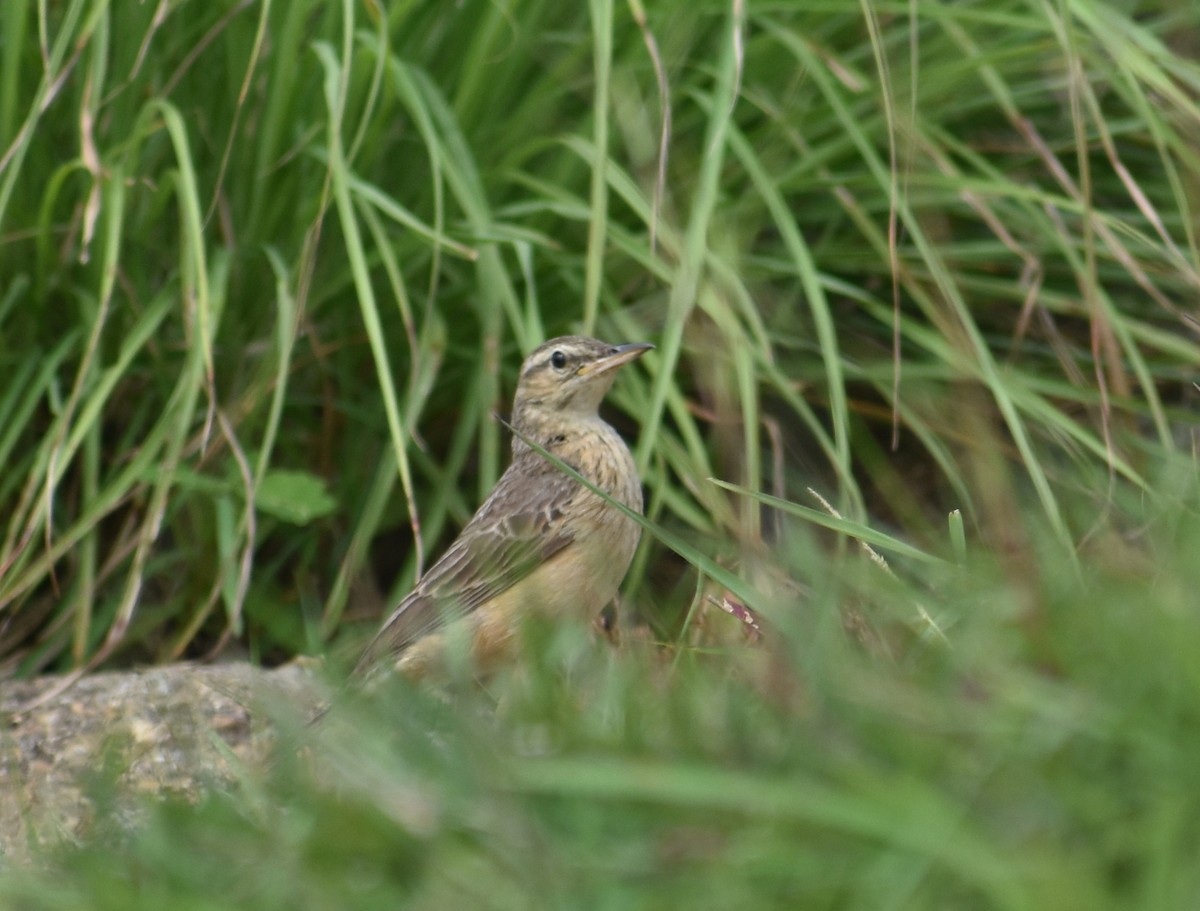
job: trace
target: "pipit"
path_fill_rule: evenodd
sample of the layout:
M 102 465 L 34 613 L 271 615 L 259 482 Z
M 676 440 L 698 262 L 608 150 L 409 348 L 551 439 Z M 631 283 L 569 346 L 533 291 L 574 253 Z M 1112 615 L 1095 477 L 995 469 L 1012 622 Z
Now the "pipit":
M 640 513 L 642 509 L 641 484 L 629 449 L 618 433 L 597 414 L 619 368 L 654 347 L 646 343 L 611 345 L 587 337 L 569 336 L 550 340 L 533 351 L 522 365 L 512 413 L 512 461 L 494 489 L 452 544 L 388 618 L 362 656 L 354 674 L 361 676 L 389 666 L 410 677 L 425 677 L 443 661 L 447 637 L 460 630 L 469 646 L 474 667 L 487 670 L 510 652 L 524 616 L 533 611 L 591 619 L 613 599 L 629 567 L 641 533 L 637 523 L 558 468 L 521 438 L 536 442 L 613 499 Z

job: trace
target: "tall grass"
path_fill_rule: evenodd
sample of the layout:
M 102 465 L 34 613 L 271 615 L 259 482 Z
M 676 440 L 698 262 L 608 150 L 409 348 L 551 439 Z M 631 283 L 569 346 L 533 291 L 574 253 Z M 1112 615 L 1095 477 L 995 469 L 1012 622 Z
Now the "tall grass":
M 416 896 L 433 908 L 474 898 L 505 908 L 539 896 L 617 906 L 1065 906 L 1179 906 L 1196 897 L 1194 805 L 1184 791 L 1196 758 L 1196 419 L 1200 77 L 1194 46 L 1200 10 L 1182 1 L 1137 11 L 1106 2 L 609 4 L 99 3 L 4 3 L 0 23 L 0 654 L 11 673 L 79 669 L 218 654 L 236 641 L 266 663 L 357 641 L 463 522 L 503 469 L 513 373 L 523 353 L 548 335 L 577 330 L 658 347 L 616 384 L 609 414 L 636 444 L 651 526 L 624 590 L 628 646 L 615 656 L 555 639 L 519 673 L 447 703 L 406 692 L 403 710 L 362 706 L 364 731 L 397 725 L 408 738 L 371 734 L 329 763 L 344 795 L 281 774 L 260 801 L 167 812 L 133 841 L 133 873 L 110 874 L 104 840 L 44 907 L 103 892 L 127 904 L 148 880 L 168 894 L 216 871 L 243 903 L 352 907 Z M 761 613 L 765 643 L 743 654 L 743 631 L 718 605 Z M 200 838 L 212 859 L 169 860 L 153 846 Z M 339 848 L 314 877 L 272 875 Z M 856 537 L 889 559 L 886 571 L 861 552 Z

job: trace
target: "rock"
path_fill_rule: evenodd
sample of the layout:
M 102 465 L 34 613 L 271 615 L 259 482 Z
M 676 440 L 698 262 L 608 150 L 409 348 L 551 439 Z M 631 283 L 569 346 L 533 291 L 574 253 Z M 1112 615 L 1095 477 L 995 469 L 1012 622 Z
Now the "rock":
M 103 813 L 136 815 L 142 794 L 174 794 L 193 799 L 206 788 L 226 786 L 236 778 L 239 766 L 252 768 L 265 760 L 273 740 L 274 727 L 264 707 L 287 704 L 301 718 L 319 704 L 319 686 L 310 668 L 294 663 L 271 671 L 246 664 L 175 665 L 138 671 L 88 674 L 67 686 L 68 678 L 48 677 L 0 684 L 0 865 L 28 858 L 39 846 L 84 838 L 97 821 L 97 794 L 105 794 Z

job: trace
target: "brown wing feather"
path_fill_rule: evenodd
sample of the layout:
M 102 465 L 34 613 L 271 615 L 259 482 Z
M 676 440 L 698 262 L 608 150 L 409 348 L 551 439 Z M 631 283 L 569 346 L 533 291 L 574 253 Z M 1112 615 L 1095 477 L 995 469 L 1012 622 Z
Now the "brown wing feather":
M 566 505 L 579 488 L 578 483 L 538 457 L 536 466 L 526 462 L 518 473 L 514 464 L 502 477 L 494 490 L 449 548 L 391 614 L 366 649 L 354 672 L 361 674 L 389 655 L 397 655 L 415 640 L 468 613 L 514 585 L 571 542 L 574 533 L 565 524 Z

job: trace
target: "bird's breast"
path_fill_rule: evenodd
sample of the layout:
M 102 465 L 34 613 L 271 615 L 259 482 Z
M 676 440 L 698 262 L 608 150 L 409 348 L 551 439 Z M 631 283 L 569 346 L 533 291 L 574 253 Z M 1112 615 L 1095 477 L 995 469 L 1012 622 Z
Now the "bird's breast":
M 569 464 L 576 466 L 579 473 L 598 488 L 631 509 L 642 512 L 641 484 L 632 455 L 625 442 L 613 428 L 605 423 L 598 421 L 570 439 L 561 446 L 560 457 Z M 578 498 L 606 514 L 613 513 L 628 522 L 633 522 L 591 492 L 583 489 Z
M 602 605 L 614 597 L 631 562 L 640 537 L 640 528 L 635 521 L 587 488 L 580 486 L 568 511 L 571 517 L 574 557 L 587 567 L 587 571 L 595 581 L 595 594 Z M 598 420 L 584 431 L 570 437 L 558 454 L 598 489 L 630 509 L 641 514 L 643 508 L 641 484 L 632 455 L 624 441 L 612 427 Z

